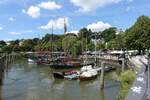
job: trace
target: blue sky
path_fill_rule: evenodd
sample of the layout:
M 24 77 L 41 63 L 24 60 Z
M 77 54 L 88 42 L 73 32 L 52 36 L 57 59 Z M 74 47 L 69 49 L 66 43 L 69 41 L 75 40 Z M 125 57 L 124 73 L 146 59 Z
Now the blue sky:
M 63 22 L 65 17 L 68 28 L 68 32 L 76 32 L 80 29 L 84 27 L 86 27 L 90 29 L 92 29 L 92 31 L 101 31 L 112 26 L 125 30 L 126 29 L 133 25 L 137 18 L 141 15 L 145 15 L 150 17 L 150 11 L 149 0 L 0 0 L 0 40 L 10 40 L 28 38 L 41 37 L 45 35 L 43 34 L 50 33 L 51 33 L 51 27 L 53 23 L 54 29 L 54 33 L 57 34 L 63 34 Z

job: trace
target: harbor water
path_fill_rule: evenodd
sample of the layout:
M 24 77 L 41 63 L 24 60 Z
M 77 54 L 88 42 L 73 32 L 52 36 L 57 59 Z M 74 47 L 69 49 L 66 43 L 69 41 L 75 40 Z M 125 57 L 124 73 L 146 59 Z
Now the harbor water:
M 117 100 L 119 89 L 120 83 L 117 81 L 112 79 L 112 78 L 114 74 L 113 72 L 105 74 L 105 85 L 104 90 L 100 90 L 100 77 L 94 80 L 90 81 L 81 82 L 78 80 L 70 80 L 58 79 L 54 79 L 52 74 L 52 70 L 49 66 L 32 64 L 28 64 L 27 60 L 20 60 L 8 66 L 8 68 L 5 72 L 4 78 L 3 81 L 3 85 L 0 86 L 0 100 Z

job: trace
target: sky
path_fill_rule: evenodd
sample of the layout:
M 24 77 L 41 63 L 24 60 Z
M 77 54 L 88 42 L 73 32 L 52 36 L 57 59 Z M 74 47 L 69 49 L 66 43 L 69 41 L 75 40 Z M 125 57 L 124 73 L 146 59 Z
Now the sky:
M 96 31 L 102 31 L 110 27 L 116 27 L 120 29 L 124 30 L 132 26 L 138 17 L 142 15 L 149 16 L 150 18 L 150 1 L 148 0 L 0 0 L 0 40 L 4 40 L 6 41 L 18 39 L 39 38 L 43 37 L 46 33 L 51 33 L 52 27 L 53 25 L 54 30 L 54 34 L 63 34 L 64 32 L 64 18 L 67 25 L 67 31 L 77 33 L 81 28 L 85 27 L 92 30 L 93 32 Z

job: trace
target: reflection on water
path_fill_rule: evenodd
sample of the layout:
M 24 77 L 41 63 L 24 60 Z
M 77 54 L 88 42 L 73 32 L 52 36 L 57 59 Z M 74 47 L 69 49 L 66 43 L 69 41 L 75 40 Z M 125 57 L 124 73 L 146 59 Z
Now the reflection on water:
M 25 61 L 19 61 L 9 66 L 8 73 L 5 73 L 5 77 L 3 81 L 3 85 L 0 88 L 0 99 L 5 100 L 117 100 L 117 98 L 119 87 L 119 83 L 113 80 L 109 79 L 105 79 L 105 87 L 104 91 L 100 90 L 99 79 L 100 81 L 99 77 L 95 80 L 83 82 L 81 82 L 78 80 L 71 80 L 73 81 L 58 79 L 54 79 L 51 73 L 51 69 L 47 66 L 39 65 L 30 65 Z

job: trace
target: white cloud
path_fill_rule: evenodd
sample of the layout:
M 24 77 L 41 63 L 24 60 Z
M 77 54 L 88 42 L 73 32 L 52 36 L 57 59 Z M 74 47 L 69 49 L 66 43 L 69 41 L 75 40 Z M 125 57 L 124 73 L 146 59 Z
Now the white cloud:
M 40 15 L 40 8 L 36 6 L 30 6 L 26 12 L 24 9 L 21 11 L 27 14 L 33 18 L 38 18 Z
M 94 32 L 102 31 L 111 27 L 111 25 L 107 23 L 105 23 L 101 21 L 100 21 L 96 23 L 93 23 L 87 26 L 87 29 L 90 29 Z
M 0 30 L 3 30 L 3 27 L 0 26 Z
M 53 1 L 49 1 L 47 2 L 43 2 L 38 5 L 39 7 L 50 10 L 60 9 L 62 6 L 57 4 Z
M 35 6 L 30 6 L 27 10 L 27 11 L 24 9 L 22 9 L 22 13 L 23 13 L 27 14 L 33 18 L 37 18 L 40 17 L 41 13 L 40 10 L 41 12 L 41 8 L 51 10 L 59 9 L 63 6 L 57 4 L 53 1 L 50 1 L 46 2 L 42 2 L 39 4 Z
M 25 9 L 22 9 L 22 13 L 26 13 Z
M 133 2 L 133 0 L 127 0 L 127 2 Z
M 104 6 L 112 4 L 116 4 L 123 1 L 130 2 L 134 1 L 132 0 L 93 0 L 95 1 L 91 0 L 85 0 L 87 1 L 83 0 L 70 0 L 70 2 L 72 2 L 75 6 L 79 7 L 79 11 L 88 12 L 92 11 L 100 7 L 104 7 Z
M 11 18 L 10 16 L 9 21 L 14 21 L 15 20 L 12 16 Z
M 56 29 L 63 29 L 64 27 L 64 18 L 57 18 L 59 19 L 51 20 L 45 25 L 39 27 L 42 29 L 47 30 L 52 28 L 52 24 L 53 26 L 53 28 Z M 67 26 L 68 24 L 68 18 L 65 18 L 66 22 Z
M 16 32 L 9 32 L 9 34 L 14 35 L 20 35 L 22 33 Z
M 134 7 L 130 6 L 129 6 L 125 9 L 126 11 L 127 12 L 134 10 Z

